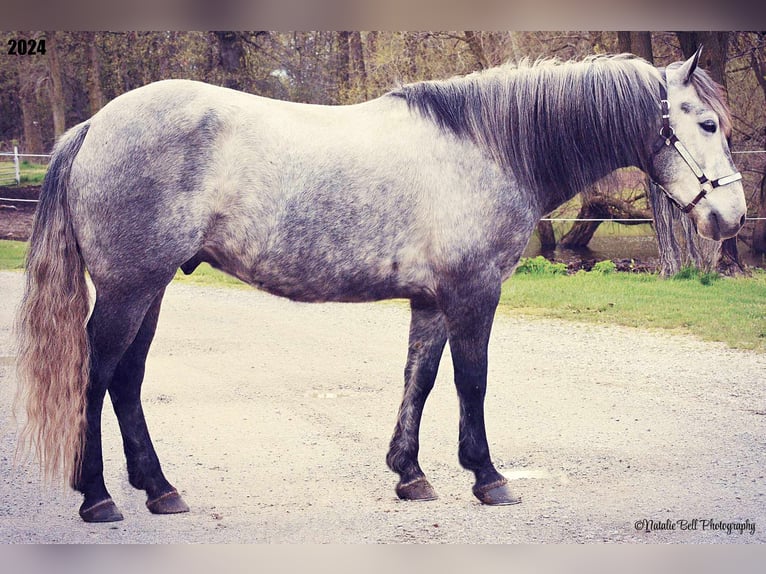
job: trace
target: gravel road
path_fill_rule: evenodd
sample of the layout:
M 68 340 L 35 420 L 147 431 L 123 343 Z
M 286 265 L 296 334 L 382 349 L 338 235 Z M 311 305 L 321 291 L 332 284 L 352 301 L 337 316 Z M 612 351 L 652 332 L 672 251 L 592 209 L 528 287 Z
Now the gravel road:
M 34 462 L 12 466 L 16 429 L 10 411 L 14 383 L 10 326 L 23 281 L 20 273 L 0 272 L 0 542 L 212 543 L 217 542 L 385 543 L 640 542 L 657 543 L 766 542 L 766 486 L 764 462 L 766 356 L 665 333 L 498 315 L 492 334 L 487 405 L 488 434 L 495 462 L 524 500 L 512 507 L 483 507 L 471 494 L 472 474 L 459 467 L 456 454 L 458 409 L 448 352 L 425 412 L 421 435 L 421 464 L 441 497 L 433 502 L 402 502 L 393 493 L 397 477 L 386 468 L 385 457 L 401 394 L 409 311 L 404 304 L 299 304 L 253 291 L 172 285 L 167 293 L 144 384 L 144 406 L 166 474 L 192 508 L 188 515 L 152 516 L 144 506 L 144 495 L 128 485 L 116 422 L 110 408 L 104 410 L 106 481 L 126 520 L 103 525 L 83 524 L 77 515 L 80 496 L 63 488 L 43 488 Z

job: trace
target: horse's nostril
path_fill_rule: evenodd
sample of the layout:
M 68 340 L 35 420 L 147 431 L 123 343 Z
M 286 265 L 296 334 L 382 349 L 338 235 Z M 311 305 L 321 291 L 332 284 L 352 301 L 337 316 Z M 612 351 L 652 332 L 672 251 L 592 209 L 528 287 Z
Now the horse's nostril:
M 744 225 L 746 221 L 746 217 L 747 216 L 743 215 L 740 220 L 740 227 L 744 226 Z

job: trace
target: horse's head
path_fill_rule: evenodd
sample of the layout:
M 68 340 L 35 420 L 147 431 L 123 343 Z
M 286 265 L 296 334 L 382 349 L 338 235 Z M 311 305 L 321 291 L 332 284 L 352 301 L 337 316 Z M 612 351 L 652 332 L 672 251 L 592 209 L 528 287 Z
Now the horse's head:
M 731 130 L 731 119 L 720 88 L 705 72 L 697 68 L 700 49 L 694 56 L 682 63 L 671 64 L 666 70 L 666 93 L 662 93 L 662 125 L 653 163 L 653 176 L 661 190 L 692 219 L 699 234 L 709 239 L 720 240 L 735 236 L 745 222 L 746 206 L 741 176 L 734 166 L 727 140 Z

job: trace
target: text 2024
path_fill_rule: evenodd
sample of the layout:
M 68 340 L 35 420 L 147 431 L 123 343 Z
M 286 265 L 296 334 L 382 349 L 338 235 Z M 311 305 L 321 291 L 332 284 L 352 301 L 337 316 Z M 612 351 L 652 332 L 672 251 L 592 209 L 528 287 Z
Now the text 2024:
M 8 40 L 8 55 L 42 55 L 46 53 L 45 42 L 45 38 L 39 39 L 12 39 Z

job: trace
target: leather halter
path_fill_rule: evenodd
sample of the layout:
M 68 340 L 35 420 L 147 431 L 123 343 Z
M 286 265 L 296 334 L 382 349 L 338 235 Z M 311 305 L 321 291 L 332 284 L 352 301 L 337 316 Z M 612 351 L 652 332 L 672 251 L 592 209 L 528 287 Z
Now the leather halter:
M 662 125 L 659 132 L 660 138 L 654 150 L 655 156 L 663 146 L 672 146 L 682 157 L 697 178 L 701 187 L 701 191 L 686 207 L 679 202 L 661 185 L 654 180 L 655 185 L 664 192 L 668 199 L 684 213 L 689 213 L 709 192 L 718 187 L 726 185 L 742 179 L 742 175 L 738 171 L 711 181 L 683 144 L 679 140 L 670 124 L 669 106 L 665 84 L 661 82 L 660 91 L 662 118 Z M 704 186 L 709 183 L 710 190 Z

